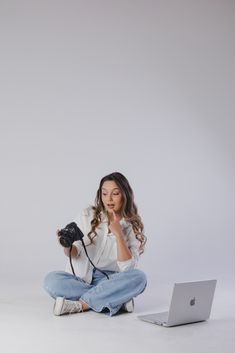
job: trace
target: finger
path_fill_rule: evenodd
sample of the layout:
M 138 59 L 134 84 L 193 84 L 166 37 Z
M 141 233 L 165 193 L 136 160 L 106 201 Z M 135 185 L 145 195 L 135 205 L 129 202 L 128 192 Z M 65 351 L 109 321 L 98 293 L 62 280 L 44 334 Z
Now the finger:
M 116 210 L 112 209 L 114 221 L 118 220 L 117 219 L 117 216 L 115 211 Z

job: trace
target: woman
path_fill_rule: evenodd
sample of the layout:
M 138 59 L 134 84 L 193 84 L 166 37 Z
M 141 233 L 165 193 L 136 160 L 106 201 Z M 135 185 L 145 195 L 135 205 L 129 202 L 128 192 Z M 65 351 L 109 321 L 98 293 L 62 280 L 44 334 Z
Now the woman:
M 134 201 L 134 195 L 131 187 L 125 176 L 118 172 L 114 172 L 102 178 L 96 196 L 95 205 L 84 209 L 75 221 L 84 234 L 84 241 L 88 255 L 96 267 L 107 274 L 109 278 L 103 273 L 94 268 L 89 261 L 80 240 L 74 242 L 71 251 L 72 262 L 77 278 L 72 274 L 69 261 L 67 262 L 66 271 L 57 271 L 51 272 L 44 278 L 44 289 L 55 299 L 54 314 L 59 315 L 82 312 L 91 309 L 97 312 L 107 312 L 111 316 L 115 315 L 121 308 L 128 312 L 133 312 L 133 298 L 143 292 L 147 285 L 146 274 L 136 268 L 139 256 L 144 250 L 146 238 L 143 232 L 143 225 Z M 69 257 L 69 248 L 64 248 L 65 255 Z M 56 232 L 59 240 L 59 231 Z

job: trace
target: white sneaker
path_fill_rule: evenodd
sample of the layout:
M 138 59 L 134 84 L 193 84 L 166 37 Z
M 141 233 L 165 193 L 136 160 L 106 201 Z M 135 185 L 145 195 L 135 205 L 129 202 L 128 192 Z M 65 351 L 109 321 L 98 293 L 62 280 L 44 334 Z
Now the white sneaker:
M 82 312 L 82 305 L 80 302 L 76 301 L 67 300 L 63 297 L 57 297 L 55 301 L 54 308 L 53 313 L 54 311 L 54 315 L 59 316 L 64 314 L 68 314 Z
M 134 311 L 134 300 L 133 298 L 127 302 L 123 304 L 122 309 L 127 312 L 130 313 Z

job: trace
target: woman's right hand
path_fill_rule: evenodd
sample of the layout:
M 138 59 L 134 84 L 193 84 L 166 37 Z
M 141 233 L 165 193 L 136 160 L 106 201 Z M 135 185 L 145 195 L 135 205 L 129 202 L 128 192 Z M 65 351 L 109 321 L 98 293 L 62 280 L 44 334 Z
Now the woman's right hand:
M 57 239 L 60 245 L 63 247 L 64 251 L 64 252 L 67 257 L 69 257 L 70 252 L 70 248 L 66 248 L 62 246 L 62 245 L 59 240 L 60 240 L 59 231 L 61 230 L 57 229 L 56 233 L 57 237 Z M 71 256 L 77 258 L 78 256 L 78 252 L 76 246 L 73 245 L 72 247 Z

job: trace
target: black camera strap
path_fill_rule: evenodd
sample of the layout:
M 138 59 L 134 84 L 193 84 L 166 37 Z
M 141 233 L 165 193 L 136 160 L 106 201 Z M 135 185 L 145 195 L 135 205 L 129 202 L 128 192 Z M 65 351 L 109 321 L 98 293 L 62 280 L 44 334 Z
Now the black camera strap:
M 108 280 L 109 278 L 108 274 L 101 270 L 97 268 L 91 260 L 87 252 L 86 247 L 82 238 L 79 240 L 81 240 L 83 247 L 85 251 L 86 255 L 88 258 L 90 262 L 95 269 L 103 274 L 107 277 Z M 72 248 L 72 244 L 70 248 L 69 258 L 71 267 L 73 274 L 77 280 L 78 280 L 78 279 L 75 273 L 72 262 L 71 254 Z
M 95 269 L 103 274 L 109 279 L 109 276 L 103 271 L 99 269 L 94 265 L 89 256 L 87 252 L 86 247 L 83 240 L 84 235 L 80 228 L 77 226 L 76 222 L 70 222 L 64 229 L 60 230 L 59 234 L 60 236 L 60 241 L 61 245 L 67 248 L 70 248 L 69 257 L 71 267 L 73 274 L 74 275 L 76 279 L 78 279 L 75 273 L 72 262 L 72 258 L 71 254 L 72 250 L 72 245 L 74 241 L 79 240 L 81 241 L 87 257 L 92 265 Z

